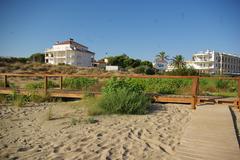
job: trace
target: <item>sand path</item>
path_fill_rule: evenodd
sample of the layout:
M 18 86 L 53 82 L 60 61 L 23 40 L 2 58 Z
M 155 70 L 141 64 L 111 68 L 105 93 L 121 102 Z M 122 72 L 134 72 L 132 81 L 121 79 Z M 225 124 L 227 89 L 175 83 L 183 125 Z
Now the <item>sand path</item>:
M 183 160 L 240 160 L 240 152 L 235 132 L 232 118 L 231 113 L 229 109 L 226 105 L 221 105 L 209 105 L 199 106 L 195 112 L 193 112 L 191 120 L 188 127 L 187 127 L 181 140 L 181 144 L 177 149 L 176 156 L 174 156 L 174 159 Z

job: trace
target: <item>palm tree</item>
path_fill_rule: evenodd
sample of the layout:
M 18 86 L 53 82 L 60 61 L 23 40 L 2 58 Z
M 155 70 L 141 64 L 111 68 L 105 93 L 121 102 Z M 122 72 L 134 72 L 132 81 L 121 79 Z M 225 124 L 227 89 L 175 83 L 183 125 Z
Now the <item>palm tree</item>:
M 156 57 L 156 58 L 160 60 L 160 61 L 164 61 L 168 59 L 168 54 L 167 56 L 165 52 L 159 52 L 158 56 L 157 54 Z
M 185 67 L 186 65 L 185 60 L 184 62 L 184 57 L 181 55 L 177 55 L 173 58 L 172 62 L 172 66 L 173 64 L 174 68 L 181 69 Z

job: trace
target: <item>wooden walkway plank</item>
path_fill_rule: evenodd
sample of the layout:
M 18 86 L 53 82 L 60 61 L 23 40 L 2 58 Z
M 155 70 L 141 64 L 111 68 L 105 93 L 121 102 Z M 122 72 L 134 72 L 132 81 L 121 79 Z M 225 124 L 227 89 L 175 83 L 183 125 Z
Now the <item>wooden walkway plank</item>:
M 174 155 L 174 159 L 183 160 L 187 159 L 216 160 L 240 160 L 240 152 L 238 142 L 236 136 L 231 113 L 227 105 L 215 104 L 217 105 L 207 105 L 201 106 L 195 111 L 193 111 L 192 118 L 182 137 L 180 145 L 176 150 L 176 154 Z

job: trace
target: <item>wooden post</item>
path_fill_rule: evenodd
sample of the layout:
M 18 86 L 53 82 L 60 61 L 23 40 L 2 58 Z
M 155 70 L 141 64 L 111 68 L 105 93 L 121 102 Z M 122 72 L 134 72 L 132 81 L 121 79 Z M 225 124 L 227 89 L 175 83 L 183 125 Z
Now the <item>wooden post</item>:
M 60 88 L 62 91 L 63 85 L 62 86 L 63 79 L 63 78 L 64 77 L 60 76 Z
M 238 97 L 237 100 L 238 98 L 237 102 L 237 106 L 240 112 L 240 79 L 236 80 L 238 81 Z
M 4 88 L 7 88 L 8 86 L 8 82 L 7 77 L 8 79 L 7 75 L 4 75 Z
M 199 84 L 199 78 L 197 77 L 195 78 L 193 78 L 192 81 L 192 108 L 195 109 L 196 109 L 197 99 L 198 90 Z
M 47 95 L 48 83 L 48 77 L 46 75 L 44 78 L 44 91 L 45 95 Z

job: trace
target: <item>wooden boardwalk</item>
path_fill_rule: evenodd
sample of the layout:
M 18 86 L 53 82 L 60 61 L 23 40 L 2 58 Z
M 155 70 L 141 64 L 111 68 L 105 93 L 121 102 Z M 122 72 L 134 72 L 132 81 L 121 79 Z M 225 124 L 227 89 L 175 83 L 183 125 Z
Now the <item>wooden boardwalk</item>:
M 178 160 L 240 160 L 240 152 L 232 118 L 231 113 L 227 105 L 219 104 L 214 105 L 207 105 L 199 106 L 197 110 L 193 112 L 192 118 L 189 125 L 187 127 L 181 140 L 180 146 L 176 148 L 176 153 L 173 159 Z
M 191 94 L 182 96 L 175 96 L 157 95 L 153 95 L 153 99 L 157 102 L 161 102 L 182 103 L 186 103 L 191 104 L 193 109 L 196 109 L 196 105 L 201 103 L 202 102 L 210 102 L 214 103 L 216 102 L 214 97 L 200 97 L 198 96 L 199 88 L 199 79 L 203 78 L 223 80 L 232 80 L 237 81 L 238 86 L 237 88 L 238 92 L 238 96 L 232 100 L 223 100 L 225 101 L 220 100 L 219 99 L 217 103 L 230 103 L 239 108 L 240 110 L 240 77 L 211 77 L 189 76 L 178 76 L 158 75 L 150 75 L 129 74 L 121 75 L 116 75 L 113 77 L 124 78 L 155 78 L 159 79 L 159 78 L 182 79 L 192 79 Z M 93 78 L 110 78 L 113 76 L 111 75 L 82 75 L 74 74 L 76 75 L 68 74 L 70 75 L 58 74 L 18 74 L 4 73 L 0 73 L 0 77 L 4 78 L 3 79 L 3 87 L 0 88 L 0 94 L 12 94 L 13 90 L 9 87 L 9 83 L 8 78 L 11 77 L 40 77 L 44 78 L 44 86 L 42 90 L 39 90 L 39 93 L 42 93 L 51 97 L 55 97 L 78 98 L 83 98 L 85 93 L 76 90 L 72 91 L 68 90 L 64 90 L 63 85 L 63 78 L 66 77 L 70 77 L 74 78 L 78 77 Z M 59 78 L 59 90 L 53 89 L 49 89 L 48 84 L 48 78 L 49 78 L 52 77 Z M 22 89 L 15 89 L 15 91 L 21 94 L 28 94 L 26 90 Z M 99 94 L 101 93 L 97 92 L 92 94 L 96 95 L 101 95 Z

